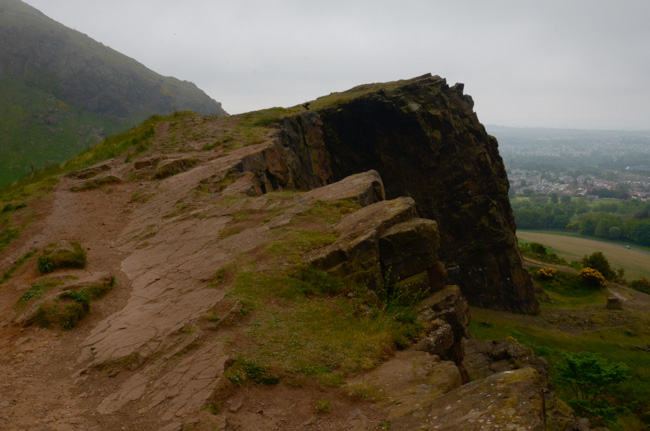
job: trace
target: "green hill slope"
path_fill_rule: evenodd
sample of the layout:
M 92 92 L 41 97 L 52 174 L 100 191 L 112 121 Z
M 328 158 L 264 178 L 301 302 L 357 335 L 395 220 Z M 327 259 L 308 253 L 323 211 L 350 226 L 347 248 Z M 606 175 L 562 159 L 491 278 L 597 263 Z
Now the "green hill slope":
M 0 0 L 0 128 L 0 187 L 5 186 L 35 168 L 65 160 L 107 135 L 126 129 L 155 113 L 164 114 L 182 110 L 192 110 L 204 114 L 226 114 L 220 105 L 191 83 L 157 74 L 136 61 L 52 20 L 30 6 L 18 0 Z

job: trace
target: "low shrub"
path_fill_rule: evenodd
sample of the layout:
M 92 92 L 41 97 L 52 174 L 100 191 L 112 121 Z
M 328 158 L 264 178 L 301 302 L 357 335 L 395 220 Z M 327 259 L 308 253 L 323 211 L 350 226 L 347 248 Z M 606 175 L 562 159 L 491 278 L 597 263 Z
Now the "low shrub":
M 541 280 L 549 280 L 555 277 L 557 271 L 555 268 L 547 267 L 543 267 L 537 271 L 536 276 Z
M 586 267 L 579 271 L 579 276 L 583 282 L 587 285 L 591 287 L 604 287 L 606 284 L 606 278 L 597 270 L 592 268 Z
M 649 281 L 646 277 L 640 279 L 634 280 L 629 283 L 629 287 L 643 293 L 650 294 L 650 279 Z
M 608 260 L 601 251 L 597 251 L 588 256 L 586 254 L 580 262 L 583 268 L 591 268 L 596 270 L 603 276 L 608 280 L 614 279 L 617 275 L 616 271 L 612 269 L 610 264 Z

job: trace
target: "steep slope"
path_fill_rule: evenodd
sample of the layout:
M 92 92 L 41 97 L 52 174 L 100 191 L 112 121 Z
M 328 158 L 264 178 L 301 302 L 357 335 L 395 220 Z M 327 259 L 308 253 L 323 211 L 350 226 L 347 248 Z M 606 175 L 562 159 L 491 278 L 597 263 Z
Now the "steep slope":
M 3 278 L 0 284 L 0 388 L 12 401 L 1 406 L 0 426 L 12 431 L 46 426 L 55 429 L 203 430 L 340 429 L 392 429 L 452 429 L 460 422 L 474 422 L 474 429 L 499 429 L 504 422 L 544 430 L 544 399 L 538 371 L 526 369 L 467 384 L 462 343 L 471 316 L 460 287 L 446 285 L 454 232 L 445 229 L 446 218 L 424 193 L 417 194 L 405 178 L 390 172 L 388 163 L 366 170 L 362 163 L 345 178 L 343 157 L 365 157 L 352 152 L 353 141 L 341 140 L 339 149 L 331 142 L 346 129 L 336 126 L 336 112 L 347 113 L 351 105 L 374 112 L 374 101 L 397 106 L 392 116 L 374 117 L 379 134 L 396 129 L 415 138 L 429 123 L 409 122 L 399 101 L 419 96 L 428 113 L 437 93 L 452 100 L 439 113 L 456 121 L 459 88 L 451 89 L 438 77 L 430 77 L 366 87 L 338 96 L 338 102 L 315 101 L 312 108 L 275 109 L 228 117 L 177 114 L 143 127 L 152 131 L 115 158 L 65 174 L 46 197 L 28 198 L 40 185 L 10 190 L 11 200 L 3 202 L 2 224 L 16 236 L 0 256 Z M 484 137 L 470 115 L 466 129 L 441 124 L 440 142 L 464 148 L 465 175 L 471 175 L 476 158 L 498 157 L 494 141 Z M 498 245 L 495 222 L 512 223 L 507 206 L 467 206 L 464 223 L 492 217 L 486 229 L 474 229 L 475 240 Z M 464 184 L 483 201 L 486 188 L 508 187 L 495 164 L 480 165 L 481 182 Z M 535 303 L 509 292 L 497 295 L 489 305 L 531 310 Z M 489 250 L 498 264 L 505 255 L 513 267 L 502 266 L 503 280 L 512 275 L 518 250 L 500 245 Z M 420 164 L 404 161 L 420 188 L 441 181 L 432 170 L 419 173 Z M 87 262 L 83 268 L 56 267 L 66 253 L 78 252 L 77 241 L 85 251 Z M 414 141 L 426 147 L 402 152 L 425 160 L 436 147 L 430 141 L 402 140 L 401 151 Z M 360 121 L 358 138 L 373 155 L 368 125 Z M 450 197 L 436 190 L 438 200 L 465 199 L 460 188 L 449 188 Z M 489 289 L 499 293 L 498 272 L 485 278 Z M 487 396 L 495 386 L 503 396 L 495 404 Z M 472 409 L 457 402 L 465 397 L 477 400 Z M 469 247 L 465 236 L 456 236 L 460 249 Z M 397 150 L 381 147 L 389 157 Z M 450 416 L 450 399 L 458 405 Z
M 0 147 L 0 186 L 6 185 L 33 169 L 48 163 L 60 163 L 107 135 L 127 128 L 153 114 L 163 114 L 184 110 L 191 110 L 204 114 L 226 114 L 219 103 L 214 101 L 192 83 L 157 74 L 136 61 L 50 19 L 35 9 L 19 0 L 1 0 L 0 6 L 0 88 L 2 95 L 0 102 L 0 128 L 2 139 Z

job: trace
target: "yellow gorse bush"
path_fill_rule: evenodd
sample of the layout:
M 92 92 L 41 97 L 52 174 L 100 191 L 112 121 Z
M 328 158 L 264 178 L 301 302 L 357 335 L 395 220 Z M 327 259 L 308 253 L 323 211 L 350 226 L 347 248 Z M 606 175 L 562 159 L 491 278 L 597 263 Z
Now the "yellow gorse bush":
M 546 280 L 551 279 L 556 275 L 557 271 L 555 268 L 547 267 L 542 267 L 537 273 L 537 277 L 542 280 Z
M 604 276 L 597 270 L 589 267 L 585 267 L 580 271 L 579 276 L 587 285 L 595 287 L 602 287 L 606 285 L 606 280 Z

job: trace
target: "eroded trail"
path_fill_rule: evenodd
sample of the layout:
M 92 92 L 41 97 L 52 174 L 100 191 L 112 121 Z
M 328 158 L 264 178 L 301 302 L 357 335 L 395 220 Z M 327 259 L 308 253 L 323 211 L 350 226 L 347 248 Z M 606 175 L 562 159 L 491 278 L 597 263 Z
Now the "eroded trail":
M 17 328 L 11 324 L 16 313 L 13 309 L 20 297 L 35 280 L 41 278 L 35 266 L 35 259 L 30 259 L 0 290 L 4 310 L 1 321 L 0 372 L 1 397 L 0 428 L 10 430 L 43 429 L 101 429 L 81 405 L 87 397 L 75 383 L 73 376 L 79 369 L 77 361 L 81 345 L 91 326 L 121 307 L 125 303 L 129 285 L 128 278 L 119 270 L 123 254 L 116 245 L 124 226 L 123 221 L 127 218 L 131 185 L 122 185 L 103 190 L 75 193 L 69 191 L 70 180 L 64 178 L 54 193 L 38 205 L 40 214 L 45 216 L 30 226 L 24 236 L 28 240 L 18 244 L 6 255 L 16 258 L 33 249 L 41 250 L 49 244 L 66 240 L 79 241 L 87 252 L 88 264 L 84 270 L 64 270 L 64 274 L 83 279 L 91 274 L 109 273 L 117 278 L 115 292 L 104 300 L 93 304 L 92 312 L 83 326 L 71 332 L 54 329 L 41 329 L 37 327 Z M 118 219 L 114 214 L 123 214 Z

